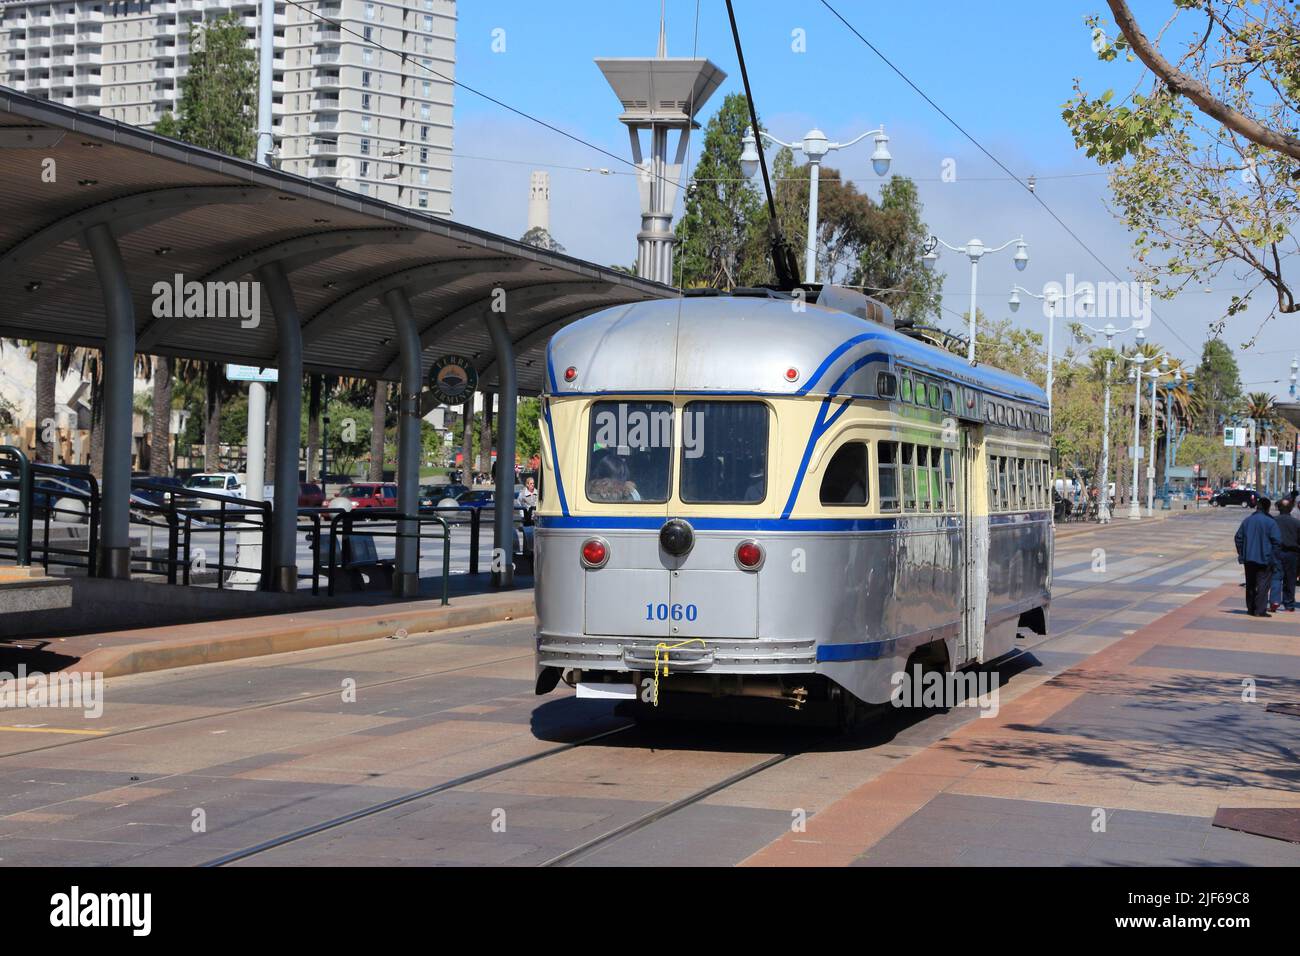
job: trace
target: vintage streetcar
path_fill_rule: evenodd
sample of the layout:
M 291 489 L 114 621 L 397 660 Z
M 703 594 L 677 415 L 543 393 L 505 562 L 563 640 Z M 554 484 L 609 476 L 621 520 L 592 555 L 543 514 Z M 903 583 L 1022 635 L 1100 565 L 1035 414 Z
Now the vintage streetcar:
M 761 290 L 632 304 L 601 311 L 564 328 L 551 339 L 542 409 L 542 490 L 536 521 L 537 693 L 549 693 L 563 678 L 582 695 L 630 699 L 634 710 L 679 707 L 708 698 L 763 697 L 845 722 L 890 698 L 904 673 L 959 670 L 1014 652 L 1019 630 L 1046 633 L 1052 538 L 1048 413 L 1043 390 L 1004 371 L 969 364 L 895 326 L 889 309 L 860 294 L 828 286 L 815 298 Z

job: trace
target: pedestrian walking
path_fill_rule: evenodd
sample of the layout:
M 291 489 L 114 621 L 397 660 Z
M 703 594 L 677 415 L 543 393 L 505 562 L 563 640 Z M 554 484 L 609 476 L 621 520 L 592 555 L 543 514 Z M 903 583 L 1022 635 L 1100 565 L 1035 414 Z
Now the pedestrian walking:
M 1256 510 L 1241 523 L 1234 537 L 1239 563 L 1244 565 L 1247 613 L 1252 616 L 1271 617 L 1268 608 L 1269 595 L 1275 551 L 1280 547 L 1281 537 L 1277 523 L 1268 515 L 1272 503 L 1265 497 L 1260 497 L 1256 504 Z
M 1274 518 L 1279 530 L 1280 542 L 1276 557 L 1273 591 L 1270 596 L 1270 611 L 1276 611 L 1280 606 L 1289 612 L 1295 612 L 1295 593 L 1297 581 L 1297 574 L 1300 569 L 1300 519 L 1293 514 L 1295 501 L 1291 496 L 1278 501 L 1278 513 Z

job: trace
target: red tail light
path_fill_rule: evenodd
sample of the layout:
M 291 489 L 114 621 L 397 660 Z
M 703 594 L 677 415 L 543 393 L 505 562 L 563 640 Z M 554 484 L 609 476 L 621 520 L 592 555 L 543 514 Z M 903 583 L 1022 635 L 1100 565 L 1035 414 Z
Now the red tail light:
M 601 538 L 590 538 L 583 543 L 581 551 L 581 559 L 584 566 L 593 569 L 603 567 L 609 558 L 609 549 L 607 543 Z
M 764 550 L 758 542 L 750 540 L 739 543 L 736 549 L 735 556 L 737 564 L 744 570 L 756 570 L 762 565 L 764 558 Z

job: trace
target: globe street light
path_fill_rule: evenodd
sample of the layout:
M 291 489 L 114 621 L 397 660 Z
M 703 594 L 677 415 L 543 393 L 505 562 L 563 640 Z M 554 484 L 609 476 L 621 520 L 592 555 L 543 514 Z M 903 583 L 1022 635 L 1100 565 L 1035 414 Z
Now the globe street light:
M 809 165 L 810 185 L 805 271 L 805 283 L 810 284 L 816 283 L 816 253 L 817 237 L 819 170 L 822 160 L 829 152 L 850 147 L 870 135 L 874 135 L 875 148 L 871 154 L 872 168 L 879 177 L 888 173 L 892 159 L 888 149 L 888 137 L 882 127 L 868 131 L 845 143 L 831 143 L 822 131 L 815 128 L 809 131 L 801 142 L 787 144 L 761 129 L 759 133 L 765 141 L 804 153 Z M 752 127 L 748 127 L 742 140 L 742 152 L 740 158 L 741 171 L 746 178 L 753 179 L 759 168 L 758 143 Z
M 1003 250 L 1014 243 L 1017 248 L 1012 259 L 1017 270 L 1023 271 L 1029 260 L 1027 245 L 1022 237 L 1011 239 L 999 246 L 991 248 L 987 247 L 977 238 L 970 239 L 964 247 L 953 246 L 933 235 L 925 243 L 922 263 L 929 269 L 933 269 L 939 257 L 937 248 L 941 245 L 952 251 L 963 253 L 969 258 L 971 265 L 971 277 L 969 323 L 968 363 L 974 365 L 975 359 L 977 271 L 980 260 L 985 255 Z
M 1045 287 L 1044 294 L 1038 294 L 1015 284 L 1012 289 L 1008 302 L 1009 307 L 1013 313 L 1018 311 L 1021 302 L 1020 292 L 1044 302 L 1044 311 L 1048 321 L 1046 388 L 1048 408 L 1049 432 L 1053 406 L 1054 360 L 1054 323 L 1057 305 L 1062 299 L 1080 296 L 1079 306 L 1081 314 L 1086 314 L 1094 303 L 1093 295 L 1090 286 L 1082 286 L 1067 295 L 1053 286 Z
M 1139 520 L 1141 516 L 1140 505 L 1138 501 L 1139 461 L 1141 455 L 1140 438 L 1140 392 L 1144 365 L 1149 362 L 1165 361 L 1167 366 L 1167 356 L 1164 352 L 1156 356 L 1145 356 L 1139 351 L 1145 342 L 1145 330 L 1139 329 L 1137 335 L 1137 346 L 1139 350 L 1134 356 L 1119 355 L 1122 360 L 1133 363 L 1135 367 L 1130 370 L 1130 378 L 1135 384 L 1135 400 L 1132 450 L 1133 464 L 1130 504 L 1128 518 L 1132 520 Z M 1148 474 L 1153 474 L 1153 467 L 1148 463 Z M 1151 426 L 1154 430 L 1154 419 Z
M 1109 429 L 1110 407 L 1110 381 L 1113 369 L 1114 361 L 1108 354 L 1105 367 L 1104 392 L 1103 441 L 1098 521 L 1103 524 L 1108 523 L 1111 519 L 1109 500 Z M 1107 352 L 1113 352 L 1113 341 L 1116 336 L 1132 330 L 1133 326 L 1120 330 L 1115 328 L 1113 324 L 1108 323 L 1105 327 L 1099 329 L 1083 324 L 1088 329 L 1092 332 L 1105 335 Z

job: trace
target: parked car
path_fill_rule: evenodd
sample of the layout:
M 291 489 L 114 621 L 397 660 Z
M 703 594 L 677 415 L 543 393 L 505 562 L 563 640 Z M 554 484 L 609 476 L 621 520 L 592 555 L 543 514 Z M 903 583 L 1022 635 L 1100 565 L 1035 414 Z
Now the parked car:
M 81 523 L 89 520 L 92 486 L 89 480 L 71 473 L 59 476 L 44 474 L 36 476 L 33 481 L 32 505 L 35 513 L 40 514 L 43 509 L 50 509 L 52 521 Z
M 187 479 L 184 485 L 185 489 L 227 496 L 241 499 L 245 497 L 245 489 L 243 483 L 237 474 L 231 472 L 196 473 Z
M 184 488 L 184 482 L 180 478 L 165 476 L 154 477 L 150 476 L 143 476 L 132 479 L 132 496 L 157 507 L 166 503 L 167 492 L 161 489 L 165 487 L 180 493 Z M 154 487 L 141 487 L 146 484 Z
M 459 507 L 477 509 L 491 508 L 494 503 L 494 492 L 489 489 L 467 491 L 456 498 Z
M 1210 499 L 1212 506 L 1225 507 L 1232 505 L 1254 508 L 1258 499 L 1255 490 L 1243 488 L 1226 488 L 1221 490 Z
M 328 507 L 349 510 L 371 508 L 395 508 L 397 504 L 397 488 L 396 484 L 380 483 L 355 483 L 344 486 L 331 500 Z
M 11 505 L 17 505 L 19 500 L 18 481 L 17 477 L 5 469 L 0 469 L 0 505 L 6 506 Z
M 419 504 L 421 508 L 430 508 L 437 507 L 446 499 L 455 499 L 470 490 L 467 486 L 457 483 L 435 484 L 421 485 L 419 489 Z
M 301 482 L 299 486 L 298 508 L 315 508 L 324 507 L 325 503 L 324 492 L 318 484 L 309 482 Z

